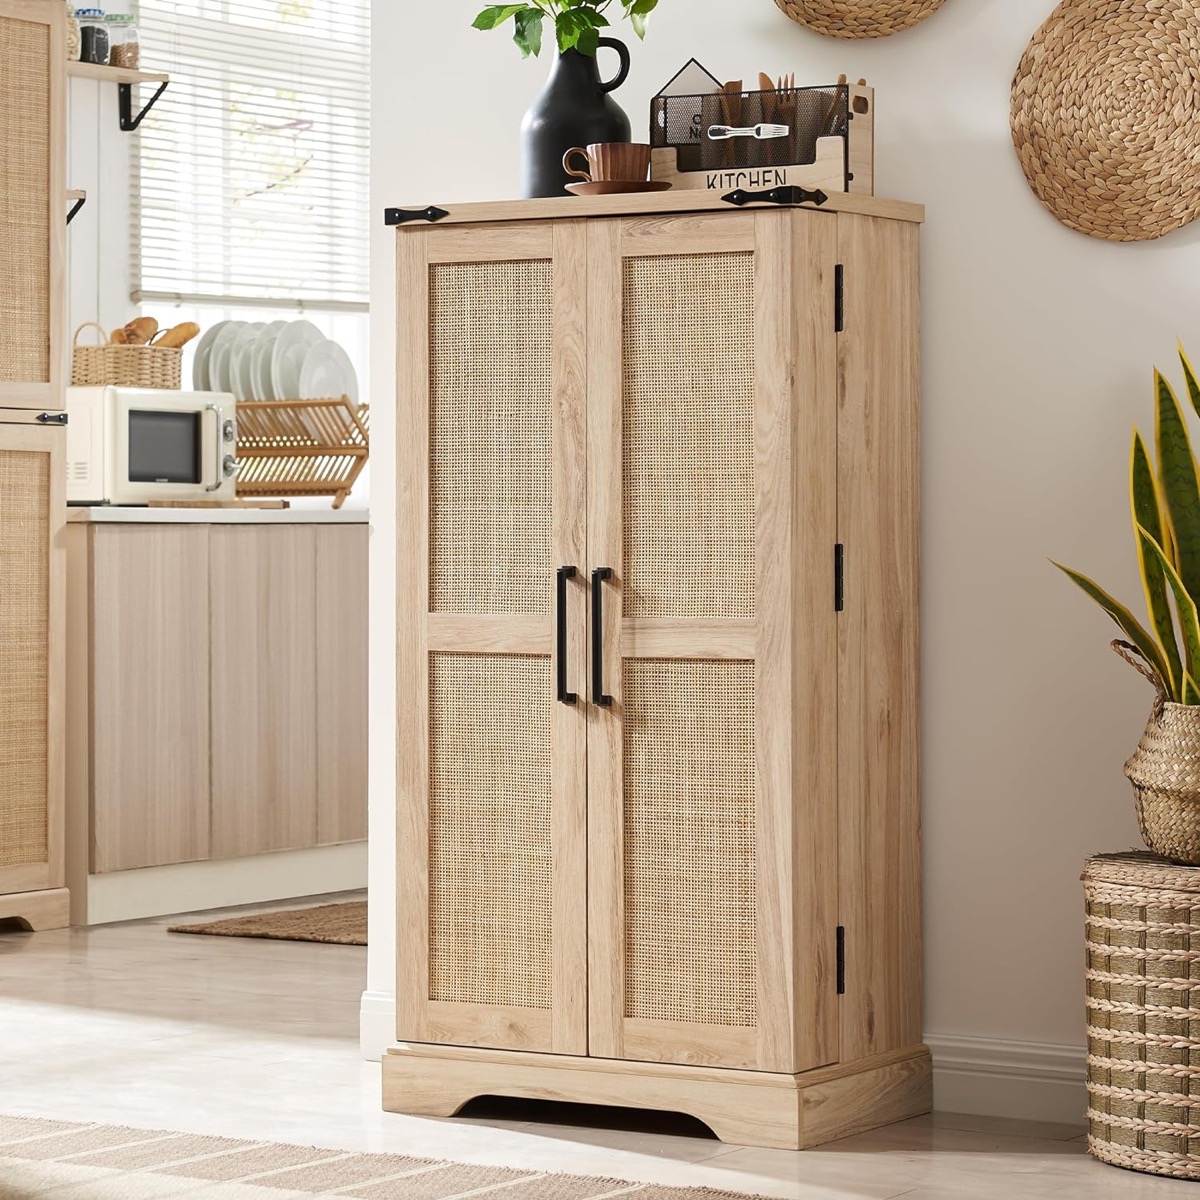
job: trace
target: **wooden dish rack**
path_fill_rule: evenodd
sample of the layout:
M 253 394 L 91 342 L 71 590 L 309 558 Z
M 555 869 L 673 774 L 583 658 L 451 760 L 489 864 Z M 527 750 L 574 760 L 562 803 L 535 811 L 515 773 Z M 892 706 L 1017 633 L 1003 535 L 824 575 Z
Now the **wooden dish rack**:
M 341 508 L 369 458 L 369 406 L 356 406 L 347 396 L 337 398 L 241 402 L 237 404 L 239 470 L 237 480 L 238 497 L 333 497 L 333 509 Z

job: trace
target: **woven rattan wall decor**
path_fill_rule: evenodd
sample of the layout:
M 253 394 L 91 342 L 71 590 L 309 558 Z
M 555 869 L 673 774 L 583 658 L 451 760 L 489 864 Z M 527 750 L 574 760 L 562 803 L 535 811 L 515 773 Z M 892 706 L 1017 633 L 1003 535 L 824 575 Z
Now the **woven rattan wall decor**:
M 777 5 L 792 19 L 822 35 L 846 39 L 860 39 L 882 37 L 903 31 L 917 24 L 941 7 L 945 0 L 776 0 Z
M 1114 241 L 1143 241 L 1160 237 L 1196 219 L 1200 207 L 1200 0 L 1063 0 L 1037 32 L 1021 60 L 1013 83 L 1011 115 L 1013 138 L 1021 164 L 1035 194 L 1058 220 L 1088 235 Z

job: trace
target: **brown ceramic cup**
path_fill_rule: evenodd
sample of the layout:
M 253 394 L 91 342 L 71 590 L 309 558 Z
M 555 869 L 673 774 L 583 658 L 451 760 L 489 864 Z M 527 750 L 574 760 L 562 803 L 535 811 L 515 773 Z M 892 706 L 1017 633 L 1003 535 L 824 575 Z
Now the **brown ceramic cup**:
M 651 148 L 649 144 L 604 143 L 572 148 L 564 155 L 563 165 L 568 175 L 586 182 L 617 181 L 645 181 L 649 174 L 651 159 Z M 577 155 L 587 160 L 587 170 L 580 170 L 572 165 L 572 161 Z

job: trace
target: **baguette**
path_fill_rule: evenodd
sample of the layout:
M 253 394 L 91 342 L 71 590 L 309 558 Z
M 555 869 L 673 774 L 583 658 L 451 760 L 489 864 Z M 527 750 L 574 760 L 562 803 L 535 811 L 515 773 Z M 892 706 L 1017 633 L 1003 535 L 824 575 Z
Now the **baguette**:
M 154 344 L 159 347 L 170 348 L 180 348 L 197 336 L 201 329 L 195 322 L 184 322 L 166 331 Z
M 156 319 L 151 317 L 140 317 L 129 322 L 124 328 L 128 343 L 132 345 L 143 345 L 148 343 L 154 336 L 158 330 L 158 323 Z

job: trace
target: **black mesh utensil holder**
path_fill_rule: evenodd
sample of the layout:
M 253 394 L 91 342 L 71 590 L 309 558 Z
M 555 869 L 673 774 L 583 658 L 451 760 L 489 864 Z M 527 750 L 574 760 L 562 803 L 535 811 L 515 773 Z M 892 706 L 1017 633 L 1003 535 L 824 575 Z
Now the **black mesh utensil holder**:
M 846 141 L 852 116 L 848 85 L 827 85 L 772 91 L 655 96 L 651 108 L 651 141 L 653 148 L 676 148 L 679 172 L 719 171 L 734 168 L 786 167 L 815 163 L 817 140 L 823 137 L 841 137 Z M 762 125 L 787 126 L 787 134 L 775 137 L 738 136 L 714 140 L 709 133 L 715 126 L 748 129 Z

